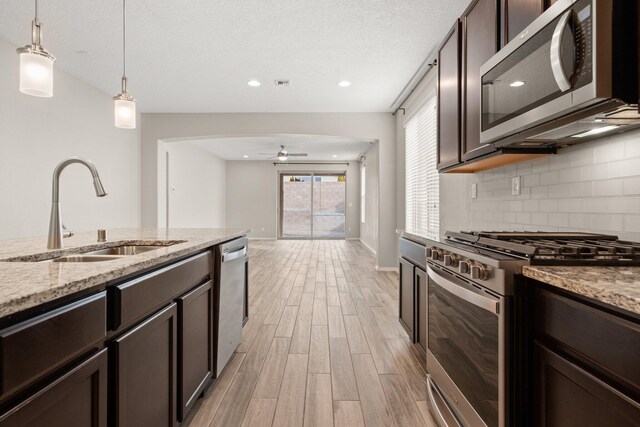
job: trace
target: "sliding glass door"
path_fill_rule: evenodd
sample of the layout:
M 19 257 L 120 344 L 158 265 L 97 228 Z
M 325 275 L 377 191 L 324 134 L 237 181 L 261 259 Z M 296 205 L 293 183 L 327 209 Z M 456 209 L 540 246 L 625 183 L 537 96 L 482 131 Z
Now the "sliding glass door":
M 345 238 L 346 210 L 346 173 L 301 173 L 299 174 L 281 174 L 280 199 L 280 238 Z

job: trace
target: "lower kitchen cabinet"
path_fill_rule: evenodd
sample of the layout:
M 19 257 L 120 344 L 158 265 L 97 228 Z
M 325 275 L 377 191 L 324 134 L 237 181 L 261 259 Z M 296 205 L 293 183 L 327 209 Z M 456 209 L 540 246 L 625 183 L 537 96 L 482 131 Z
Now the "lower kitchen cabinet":
M 428 335 L 427 330 L 427 285 L 428 281 L 426 271 L 416 266 L 414 279 L 415 287 L 416 311 L 415 331 L 416 329 L 416 341 L 419 348 L 426 357 Z
M 400 323 L 404 328 L 412 341 L 413 343 L 415 340 L 415 309 L 414 282 L 415 266 L 410 262 L 401 257 L 399 260 L 399 317 Z
M 114 425 L 132 427 L 150 427 L 173 426 L 177 424 L 176 408 L 177 368 L 177 307 L 174 302 L 111 343 L 113 361 L 114 397 Z
M 179 418 L 182 422 L 188 412 L 192 407 L 212 376 L 213 354 L 212 342 L 213 338 L 213 315 L 212 311 L 213 291 L 213 282 L 209 281 L 178 299 L 179 328 L 178 351 L 179 380 L 178 393 L 179 406 L 178 413 Z
M 604 426 L 631 427 L 640 425 L 640 404 L 565 358 L 551 351 L 540 344 L 536 344 L 535 353 L 537 362 L 536 377 L 537 426 L 546 427 L 600 427 Z
M 106 427 L 107 423 L 107 375 L 108 363 L 106 350 L 102 350 L 40 390 L 0 417 L 0 427 Z

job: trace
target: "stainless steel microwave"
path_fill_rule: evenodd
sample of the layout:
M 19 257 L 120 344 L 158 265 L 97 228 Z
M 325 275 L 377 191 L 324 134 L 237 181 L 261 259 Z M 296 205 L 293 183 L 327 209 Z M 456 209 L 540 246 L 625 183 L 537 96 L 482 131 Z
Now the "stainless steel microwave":
M 640 116 L 638 108 L 640 71 L 639 59 L 640 35 L 638 28 L 640 17 L 639 0 L 559 0 L 481 67 L 482 94 L 481 101 L 481 143 L 491 143 L 497 147 L 532 148 L 568 145 L 640 127 Z

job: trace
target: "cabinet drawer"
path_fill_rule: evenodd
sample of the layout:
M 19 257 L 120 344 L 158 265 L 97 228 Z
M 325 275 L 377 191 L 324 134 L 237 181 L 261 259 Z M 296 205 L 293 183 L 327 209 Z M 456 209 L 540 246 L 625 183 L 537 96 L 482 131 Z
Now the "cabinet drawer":
M 640 352 L 640 325 L 582 303 L 542 289 L 537 289 L 535 298 L 536 312 L 536 334 L 540 337 L 551 337 L 576 356 L 605 375 L 629 389 L 636 395 L 640 395 L 640 364 L 637 359 Z
M 113 308 L 111 329 L 115 330 L 121 326 L 128 325 L 145 317 L 196 285 L 211 277 L 212 268 L 212 256 L 210 252 L 205 252 L 168 266 L 125 283 L 113 287 Z
M 0 399 L 77 357 L 104 339 L 106 335 L 106 292 L 101 292 L 95 295 L 57 309 L 0 331 Z
M 410 261 L 414 264 L 420 266 L 424 270 L 426 270 L 426 254 L 425 249 L 427 248 L 423 245 L 404 238 L 401 238 L 399 242 L 400 255 L 404 258 Z

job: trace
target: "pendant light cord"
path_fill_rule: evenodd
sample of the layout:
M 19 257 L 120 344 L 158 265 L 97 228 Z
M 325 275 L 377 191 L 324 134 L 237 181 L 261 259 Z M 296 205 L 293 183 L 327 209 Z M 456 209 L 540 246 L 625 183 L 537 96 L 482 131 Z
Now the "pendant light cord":
M 123 77 L 126 77 L 126 0 L 123 0 Z

